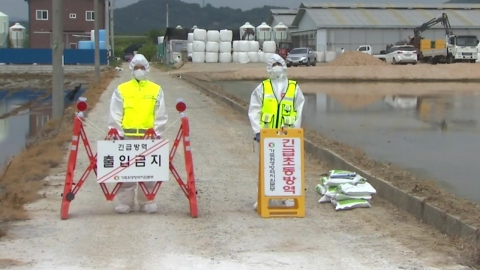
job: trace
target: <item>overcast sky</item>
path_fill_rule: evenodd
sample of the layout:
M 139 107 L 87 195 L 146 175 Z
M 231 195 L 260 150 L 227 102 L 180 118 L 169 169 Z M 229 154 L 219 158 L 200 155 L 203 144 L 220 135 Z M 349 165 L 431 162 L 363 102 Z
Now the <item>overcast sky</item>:
M 353 3 L 383 3 L 381 4 L 390 3 L 394 4 L 405 3 L 414 3 L 437 4 L 447 1 L 445 0 L 402 0 L 398 1 L 390 0 L 361 0 L 357 1 L 339 0 L 318 1 L 312 0 L 308 1 L 296 0 L 244 0 L 240 1 L 236 0 L 204 0 L 206 4 L 209 3 L 214 6 L 228 6 L 234 8 L 249 9 L 266 5 L 282 6 L 296 8 L 303 2 L 312 3 L 318 2 L 319 3 L 325 2 L 336 3 L 344 3 L 348 2 Z M 0 12 L 4 13 L 11 17 L 22 18 L 27 18 L 27 3 L 23 0 L 0 0 Z M 123 7 L 139 1 L 137 0 L 115 0 L 116 7 Z M 184 2 L 202 4 L 203 0 L 184 0 Z

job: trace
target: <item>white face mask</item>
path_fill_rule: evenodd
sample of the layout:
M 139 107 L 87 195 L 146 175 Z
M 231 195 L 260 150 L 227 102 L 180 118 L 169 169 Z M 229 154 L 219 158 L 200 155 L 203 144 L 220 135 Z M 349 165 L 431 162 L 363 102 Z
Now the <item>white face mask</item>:
M 135 79 L 140 81 L 141 80 L 146 80 L 147 74 L 148 73 L 144 70 L 138 69 L 133 71 L 133 75 Z
M 270 73 L 270 78 L 273 79 L 279 79 L 284 77 L 285 75 L 285 71 L 283 67 L 281 66 L 273 66 Z

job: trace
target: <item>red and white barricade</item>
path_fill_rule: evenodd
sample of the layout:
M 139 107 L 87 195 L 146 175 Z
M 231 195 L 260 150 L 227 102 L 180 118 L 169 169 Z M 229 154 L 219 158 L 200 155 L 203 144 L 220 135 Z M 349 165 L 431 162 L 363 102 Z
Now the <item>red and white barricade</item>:
M 83 112 L 87 109 L 86 98 L 79 98 L 77 105 L 77 111 L 73 126 L 73 133 L 68 162 L 61 207 L 61 219 L 68 219 L 70 204 L 74 199 L 91 172 L 94 172 L 107 201 L 113 201 L 123 182 L 138 182 L 141 190 L 148 200 L 154 200 L 163 181 L 168 181 L 170 171 L 188 200 L 190 208 L 190 215 L 194 218 L 198 217 L 198 212 L 193 163 L 193 159 L 190 147 L 190 138 L 189 121 L 185 113 L 186 105 L 181 99 L 176 103 L 176 108 L 180 115 L 181 124 L 171 149 L 168 149 L 169 141 L 164 139 L 155 139 L 156 135 L 153 129 L 147 130 L 143 138 L 147 141 L 135 140 L 133 144 L 131 140 L 122 141 L 116 129 L 110 129 L 104 141 L 98 141 L 98 149 L 112 149 L 107 151 L 119 150 L 127 145 L 135 145 L 134 159 L 126 158 L 124 155 L 120 156 L 121 167 L 114 168 L 112 156 L 108 155 L 101 158 L 110 164 L 98 168 L 97 154 L 93 153 L 83 125 L 84 116 Z M 75 171 L 80 141 L 82 141 L 89 160 L 89 165 L 78 181 L 74 180 Z M 181 142 L 183 145 L 186 173 L 187 178 L 185 183 L 173 164 L 174 156 Z M 148 168 L 148 175 L 125 176 L 125 171 L 136 172 L 132 165 L 144 168 L 146 163 L 154 164 L 154 161 L 145 163 L 145 156 L 155 154 L 158 168 Z M 162 166 L 160 160 L 163 151 L 168 157 L 168 166 Z M 144 182 L 156 182 L 150 191 Z M 113 190 L 109 190 L 106 183 L 115 183 Z M 111 140 L 113 145 L 105 145 Z M 162 175 L 160 179 L 156 179 L 157 175 Z M 137 172 L 143 169 L 136 169 Z M 144 166 L 137 166 L 139 164 Z

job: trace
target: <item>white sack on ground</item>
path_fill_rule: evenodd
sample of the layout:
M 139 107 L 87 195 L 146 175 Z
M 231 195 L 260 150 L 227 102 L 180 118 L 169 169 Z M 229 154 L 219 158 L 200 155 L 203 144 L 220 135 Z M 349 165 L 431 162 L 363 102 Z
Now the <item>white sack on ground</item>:
M 330 170 L 328 175 L 329 175 L 330 178 L 352 178 L 356 176 L 357 174 L 357 173 L 349 171 L 343 170 Z
M 337 191 L 346 195 L 357 195 L 355 196 L 362 195 L 369 195 L 376 194 L 376 189 L 367 182 L 363 183 L 353 184 L 349 183 L 338 186 Z
M 359 175 L 356 175 L 355 177 L 351 179 L 347 178 L 329 178 L 325 180 L 324 184 L 327 186 L 339 186 L 339 185 L 348 183 L 352 184 L 365 183 L 366 181 L 366 179 Z
M 332 198 L 331 202 L 334 206 L 336 211 L 341 210 L 346 210 L 358 208 L 370 208 L 371 206 L 369 202 L 365 200 L 358 199 L 354 199 L 341 201 L 337 201 L 333 199 Z
M 337 193 L 331 197 L 331 200 L 341 201 L 346 200 L 356 199 L 371 200 L 372 198 L 372 196 L 370 195 L 348 195 L 340 193 Z

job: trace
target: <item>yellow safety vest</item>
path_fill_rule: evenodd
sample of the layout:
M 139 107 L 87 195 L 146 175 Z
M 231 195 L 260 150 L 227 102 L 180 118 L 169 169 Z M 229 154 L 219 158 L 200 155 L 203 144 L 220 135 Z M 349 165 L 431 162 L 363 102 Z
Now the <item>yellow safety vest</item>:
M 275 95 L 270 79 L 266 79 L 268 80 L 263 81 L 263 105 L 262 109 L 261 124 L 260 122 L 262 128 L 282 128 L 283 126 L 290 127 L 295 123 L 297 112 L 294 105 L 294 101 L 296 93 L 297 82 L 289 79 L 287 89 L 283 97 L 279 100 Z
M 161 90 L 161 86 L 147 80 L 138 82 L 137 80 L 133 79 L 118 86 L 118 88 L 123 101 L 123 108 L 124 106 L 123 114 L 122 127 L 126 136 L 144 136 L 147 130 L 154 127 L 154 123 L 155 117 L 154 113 L 156 101 Z

